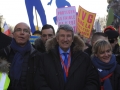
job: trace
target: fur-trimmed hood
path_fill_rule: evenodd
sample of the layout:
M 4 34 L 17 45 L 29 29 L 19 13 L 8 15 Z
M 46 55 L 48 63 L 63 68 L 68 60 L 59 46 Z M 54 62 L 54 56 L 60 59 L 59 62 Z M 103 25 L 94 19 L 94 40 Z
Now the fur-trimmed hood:
M 9 64 L 5 58 L 0 58 L 0 72 L 4 73 L 8 73 L 9 71 L 10 64 Z
M 73 52 L 81 50 L 84 51 L 85 44 L 83 40 L 77 35 L 74 35 L 74 40 L 73 41 L 74 47 L 73 48 Z M 48 52 L 52 49 L 54 49 L 57 44 L 58 44 L 55 36 L 54 38 L 47 40 L 46 44 L 45 45 L 47 53 Z

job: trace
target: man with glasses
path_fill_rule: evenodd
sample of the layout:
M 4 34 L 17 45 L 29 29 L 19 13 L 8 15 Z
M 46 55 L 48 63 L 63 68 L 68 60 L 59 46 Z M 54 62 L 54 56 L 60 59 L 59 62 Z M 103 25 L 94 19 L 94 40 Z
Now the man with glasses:
M 39 55 L 40 55 L 38 51 L 33 48 L 29 41 L 30 34 L 30 30 L 29 26 L 25 23 L 21 22 L 23 23 L 19 23 L 15 26 L 13 34 L 13 38 L 11 44 L 7 47 L 1 50 L 0 51 L 0 57 L 5 58 L 7 59 L 10 64 L 11 62 L 10 67 L 9 75 L 10 79 L 10 84 L 8 90 L 34 90 L 33 81 L 33 79 L 36 69 L 37 66 L 36 66 L 38 62 L 37 61 L 41 59 L 39 59 Z
M 108 36 L 108 39 L 111 45 L 113 50 L 112 49 L 113 53 L 114 54 L 115 54 L 117 62 L 118 62 L 119 65 L 120 63 L 120 48 L 118 42 L 118 38 L 119 34 L 117 30 L 116 32 L 116 30 L 113 26 L 109 26 L 104 29 L 104 33 Z
M 36 40 L 35 43 L 35 47 L 38 51 L 42 53 L 46 52 L 45 48 L 45 44 L 47 40 L 51 38 L 55 35 L 55 31 L 52 25 L 47 24 L 43 26 L 41 32 L 41 37 Z

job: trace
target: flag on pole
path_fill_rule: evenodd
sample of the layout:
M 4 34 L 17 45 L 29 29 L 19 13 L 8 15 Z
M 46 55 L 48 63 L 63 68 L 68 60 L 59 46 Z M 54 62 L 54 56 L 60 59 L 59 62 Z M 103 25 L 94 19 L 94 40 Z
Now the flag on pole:
M 3 27 L 4 29 L 4 34 L 9 35 L 10 35 L 10 30 L 6 22 L 5 22 Z

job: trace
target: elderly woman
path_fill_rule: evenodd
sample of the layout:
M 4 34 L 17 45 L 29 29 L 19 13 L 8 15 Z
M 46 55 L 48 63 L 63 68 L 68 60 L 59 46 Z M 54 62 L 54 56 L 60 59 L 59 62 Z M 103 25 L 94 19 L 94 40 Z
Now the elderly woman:
M 99 76 L 100 78 L 101 86 L 101 90 L 120 90 L 120 65 L 117 64 L 115 55 L 113 54 L 112 53 L 112 48 L 109 42 L 105 40 L 99 40 L 94 43 L 96 44 L 94 44 L 92 49 L 93 53 L 92 57 L 92 61 L 94 65 L 98 71 Z

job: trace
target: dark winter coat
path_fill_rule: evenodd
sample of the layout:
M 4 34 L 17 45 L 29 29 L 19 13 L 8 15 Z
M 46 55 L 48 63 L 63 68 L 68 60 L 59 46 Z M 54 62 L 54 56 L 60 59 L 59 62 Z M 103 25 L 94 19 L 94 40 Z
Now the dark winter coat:
M 111 83 L 113 90 L 120 90 L 120 65 L 117 65 L 114 72 L 113 73 L 113 74 L 110 78 Z
M 1 32 L 0 33 L 0 49 L 7 47 L 11 42 L 12 40 L 12 38 L 6 35 Z
M 90 57 L 92 54 L 92 46 L 89 46 L 88 48 L 83 51 L 86 52 Z
M 67 80 L 66 84 L 64 81 L 64 75 L 60 59 L 58 48 L 58 46 L 55 38 L 48 40 L 46 44 L 47 52 L 42 55 L 42 58 L 39 63 L 39 67 L 38 67 L 35 79 L 35 90 L 99 90 L 100 88 L 99 80 L 97 71 L 92 64 L 92 63 L 89 56 L 83 52 L 84 43 L 83 42 L 79 37 L 75 36 L 74 39 L 74 41 L 71 47 L 71 63 Z
M 22 65 L 23 69 L 22 70 L 21 79 L 19 80 L 19 84 L 17 86 L 18 88 L 16 90 L 34 90 L 34 85 L 33 81 L 35 76 L 33 75 L 35 74 L 38 61 L 40 58 L 39 57 L 40 53 L 31 46 L 31 51 L 30 52 L 26 54 L 27 56 L 28 54 L 29 58 L 28 60 L 24 60 Z M 11 62 L 12 64 L 13 58 L 15 54 L 10 46 L 9 46 L 1 50 L 0 51 L 0 57 L 8 58 L 7 59 L 10 64 Z M 14 88 L 14 85 L 15 87 L 14 82 L 11 82 L 8 90 L 14 90 L 12 87 L 13 86 Z
M 116 60 L 120 66 L 120 46 L 117 44 L 116 43 L 114 50 L 113 48 L 113 53 L 116 57 Z
M 39 38 L 35 40 L 35 44 L 34 45 L 35 49 L 42 53 L 46 52 L 44 43 L 43 42 L 40 38 Z

